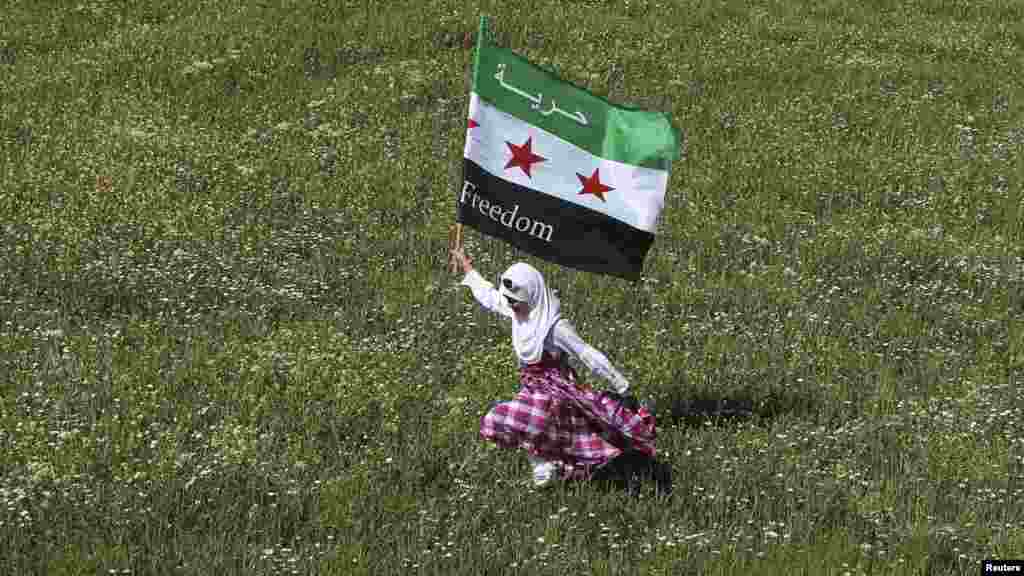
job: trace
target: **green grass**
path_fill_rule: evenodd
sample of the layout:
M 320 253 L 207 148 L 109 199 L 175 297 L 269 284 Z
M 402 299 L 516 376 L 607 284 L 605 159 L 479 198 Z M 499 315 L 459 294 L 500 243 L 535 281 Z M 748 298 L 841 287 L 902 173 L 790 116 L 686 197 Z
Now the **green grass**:
M 431 3 L 281 2 L 13 2 L 0 20 L 0 545 L 0 574 L 96 574 L 975 574 L 982 558 L 1024 558 L 1024 398 L 1019 389 L 1024 362 L 1024 240 L 1021 177 L 1024 172 L 1024 7 L 1015 2 L 697 2 Z M 677 474 L 671 501 L 577 484 L 534 493 L 523 455 L 492 449 L 478 440 L 478 421 L 492 401 L 510 397 L 518 386 L 508 332 L 478 307 L 445 268 L 446 235 L 459 182 L 471 52 L 462 42 L 486 12 L 506 45 L 603 96 L 669 111 L 685 138 L 684 158 L 674 165 L 661 226 L 640 284 L 562 270 L 469 230 L 466 249 L 488 278 L 522 258 L 544 271 L 583 337 L 608 355 L 641 395 L 659 402 L 659 448 Z

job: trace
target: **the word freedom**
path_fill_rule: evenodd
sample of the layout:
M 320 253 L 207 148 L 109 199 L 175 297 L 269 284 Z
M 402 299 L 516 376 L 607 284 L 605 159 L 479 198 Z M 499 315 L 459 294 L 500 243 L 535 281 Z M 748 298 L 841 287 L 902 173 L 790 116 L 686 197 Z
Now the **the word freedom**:
M 516 217 L 519 210 L 519 204 L 514 205 L 513 210 L 506 210 L 499 205 L 479 196 L 476 192 L 477 186 L 468 181 L 464 181 L 464 185 L 460 197 L 460 203 L 464 205 L 468 203 L 473 209 L 479 209 L 480 213 L 510 229 L 514 229 L 520 232 L 528 232 L 532 236 L 546 241 L 550 243 L 554 229 L 553 225 L 537 220 L 532 220 L 525 216 Z

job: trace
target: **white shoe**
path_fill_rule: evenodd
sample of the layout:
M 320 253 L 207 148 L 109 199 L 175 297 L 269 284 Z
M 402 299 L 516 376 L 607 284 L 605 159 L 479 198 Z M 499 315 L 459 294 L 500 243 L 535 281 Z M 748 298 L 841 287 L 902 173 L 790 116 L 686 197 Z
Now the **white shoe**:
M 550 485 L 556 479 L 557 463 L 548 461 L 530 456 L 530 461 L 533 466 L 533 481 L 534 487 L 540 488 Z

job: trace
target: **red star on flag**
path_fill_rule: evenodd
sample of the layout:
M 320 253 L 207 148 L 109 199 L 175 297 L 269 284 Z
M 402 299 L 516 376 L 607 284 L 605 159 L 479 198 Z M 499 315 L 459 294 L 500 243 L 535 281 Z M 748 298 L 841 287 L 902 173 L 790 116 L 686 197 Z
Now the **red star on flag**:
M 479 126 L 479 122 L 478 124 L 474 119 L 470 118 L 468 120 L 468 129 L 471 129 Z
M 590 177 L 586 177 L 578 173 L 577 175 L 583 185 L 583 189 L 578 195 L 589 194 L 593 194 L 605 202 L 604 193 L 613 190 L 613 188 L 601 183 L 599 179 L 599 170 L 596 168 Z
M 532 135 L 523 145 L 519 146 L 506 141 L 506 143 L 511 151 L 512 157 L 505 166 L 505 170 L 511 167 L 520 167 L 529 178 L 531 166 L 534 163 L 546 161 L 547 159 L 533 153 L 531 149 L 532 145 Z

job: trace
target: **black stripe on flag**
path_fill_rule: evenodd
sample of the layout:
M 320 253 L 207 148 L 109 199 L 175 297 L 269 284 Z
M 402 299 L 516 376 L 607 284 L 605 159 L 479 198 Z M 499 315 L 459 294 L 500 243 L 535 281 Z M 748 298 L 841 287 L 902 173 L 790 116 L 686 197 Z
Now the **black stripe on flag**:
M 522 250 L 553 263 L 589 272 L 611 275 L 637 281 L 642 273 L 643 260 L 654 239 L 653 233 L 636 229 L 621 221 L 601 213 L 493 176 L 469 159 L 464 159 L 464 182 L 456 197 L 456 220 L 485 234 L 502 239 Z

